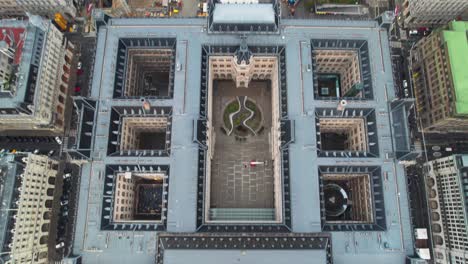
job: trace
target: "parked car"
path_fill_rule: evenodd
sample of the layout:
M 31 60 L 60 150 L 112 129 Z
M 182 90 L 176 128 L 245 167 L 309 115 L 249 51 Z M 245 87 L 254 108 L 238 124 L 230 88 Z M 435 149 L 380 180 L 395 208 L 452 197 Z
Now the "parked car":
M 78 62 L 77 67 L 78 70 L 82 69 L 82 62 Z
M 420 33 L 417 32 L 419 31 L 415 29 L 413 30 L 409 30 L 409 35 L 412 36 L 416 36 Z
M 48 153 L 48 155 L 49 157 L 54 155 L 55 151 L 56 150 L 50 150 Z
M 65 175 L 64 173 L 63 179 L 66 179 L 71 177 L 71 173 L 66 173 Z
M 74 95 L 77 96 L 81 94 L 81 87 L 77 86 L 74 88 Z
M 68 205 L 68 200 L 63 200 L 65 201 L 61 201 L 61 205 L 63 206 Z
M 62 248 L 66 245 L 65 244 L 64 242 L 59 242 L 61 243 L 56 244 L 55 248 L 58 249 Z
M 63 142 L 61 138 L 57 136 L 56 138 L 55 136 L 55 140 L 60 146 Z

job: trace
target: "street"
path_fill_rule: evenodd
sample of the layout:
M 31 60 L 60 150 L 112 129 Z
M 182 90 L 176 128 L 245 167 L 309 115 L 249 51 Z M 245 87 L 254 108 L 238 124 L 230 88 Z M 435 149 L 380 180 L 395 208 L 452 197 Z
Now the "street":
M 87 97 L 88 95 L 90 84 L 94 63 L 94 58 L 96 42 L 96 38 L 91 36 L 84 36 L 82 31 L 83 29 L 83 25 L 78 23 L 78 31 L 73 33 L 67 33 L 67 39 L 71 41 L 75 45 L 76 51 L 74 60 L 75 64 L 71 66 L 75 76 L 75 85 L 71 87 L 77 88 L 73 90 L 72 96 L 80 96 Z M 77 67 L 78 62 L 82 62 L 81 70 L 78 70 Z
M 410 214 L 412 226 L 414 228 L 425 228 L 430 231 L 430 225 L 428 208 L 427 203 L 426 185 L 424 179 L 422 163 L 418 164 L 413 166 L 406 167 L 406 174 L 408 186 L 408 194 L 410 209 Z M 431 244 L 431 234 L 429 234 L 429 244 Z
M 77 166 L 72 164 L 61 162 L 60 167 L 59 174 L 56 178 L 56 186 L 54 196 L 54 202 L 49 233 L 49 253 L 50 259 L 58 261 L 72 253 L 72 247 L 78 202 L 78 189 L 80 178 L 80 168 Z M 56 246 L 63 242 L 64 246 L 57 249 Z M 63 176 L 69 173 L 70 177 L 65 177 Z
M 45 137 L 19 136 L 15 137 L 11 136 L 4 136 L 0 138 L 0 149 L 4 149 L 6 151 L 10 151 L 14 150 L 18 152 L 33 152 L 36 150 L 40 151 L 36 154 L 43 154 L 48 155 L 53 149 L 54 153 L 53 154 L 54 156 L 58 154 L 60 149 L 60 145 L 55 141 L 54 137 Z

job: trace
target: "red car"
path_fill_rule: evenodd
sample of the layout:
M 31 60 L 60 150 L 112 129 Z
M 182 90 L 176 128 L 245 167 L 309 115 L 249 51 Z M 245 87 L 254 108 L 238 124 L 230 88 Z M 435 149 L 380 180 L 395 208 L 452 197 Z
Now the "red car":
M 84 71 L 82 69 L 78 69 L 76 73 L 78 74 L 76 75 L 80 75 L 83 74 Z
M 77 86 L 74 88 L 74 92 L 77 93 L 79 93 L 81 91 L 81 87 Z

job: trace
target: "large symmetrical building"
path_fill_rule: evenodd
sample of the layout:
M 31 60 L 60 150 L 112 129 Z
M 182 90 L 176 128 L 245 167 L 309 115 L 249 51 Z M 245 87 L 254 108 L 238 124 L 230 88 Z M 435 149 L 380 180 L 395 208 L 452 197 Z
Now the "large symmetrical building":
M 444 25 L 462 15 L 468 8 L 468 2 L 464 0 L 405 0 L 403 4 L 403 8 L 404 24 L 409 27 L 414 27 L 427 26 L 431 27 Z
M 56 176 L 58 169 L 58 162 L 44 156 L 30 154 L 26 156 L 20 155 L 6 155 L 0 159 L 0 166 L 1 196 L 2 200 L 0 218 L 0 242 L 2 250 L 2 254 L 0 257 L 3 263 L 49 263 L 48 255 L 49 243 L 49 235 Z
M 0 71 L 1 82 L 0 89 L 0 131 L 29 130 L 45 130 L 55 132 L 63 131 L 67 96 L 70 74 L 70 66 L 73 56 L 73 46 L 51 22 L 36 16 L 31 16 L 29 21 L 13 20 L 0 20 L 0 47 L 0 59 L 6 64 L 2 64 Z
M 446 28 L 442 28 L 434 32 L 429 36 L 418 42 L 411 51 L 411 65 L 414 95 L 416 100 L 416 107 L 418 114 L 421 119 L 423 129 L 428 132 L 433 131 L 466 131 L 468 127 L 468 72 L 465 65 L 468 58 L 468 22 L 458 21 L 452 21 Z
M 98 40 L 91 92 L 88 98 L 73 98 L 79 126 L 65 150 L 71 158 L 82 162 L 80 194 L 73 252 L 81 256 L 84 263 L 179 263 L 402 263 L 413 251 L 404 169 L 398 161 L 411 155 L 406 117 L 410 104 L 395 98 L 387 31 L 374 21 L 280 20 L 277 3 L 227 3 L 211 3 L 208 19 L 113 19 L 95 11 Z
M 431 226 L 434 250 L 435 263 L 439 264 L 451 263 L 458 264 L 467 263 L 468 259 L 467 255 L 468 251 L 467 209 L 466 198 L 467 200 L 468 168 L 468 155 L 454 155 L 431 161 L 425 164 L 425 179 L 428 196 L 429 206 L 431 213 Z

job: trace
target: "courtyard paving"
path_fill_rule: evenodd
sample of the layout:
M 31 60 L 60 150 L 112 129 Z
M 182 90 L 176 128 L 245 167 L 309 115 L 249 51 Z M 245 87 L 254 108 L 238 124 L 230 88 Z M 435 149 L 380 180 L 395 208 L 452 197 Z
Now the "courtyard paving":
M 213 124 L 215 131 L 215 140 L 214 151 L 211 169 L 211 208 L 274 208 L 274 188 L 273 165 L 269 142 L 271 123 L 271 89 L 269 83 L 257 81 L 250 83 L 248 88 L 236 88 L 233 81 L 215 81 L 213 85 Z M 264 129 L 258 135 L 249 137 L 241 142 L 233 133 L 229 136 L 222 132 L 224 107 L 237 96 L 247 96 L 255 101 L 262 112 Z M 253 160 L 265 162 L 265 165 L 258 165 L 252 168 L 248 163 Z

